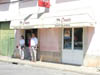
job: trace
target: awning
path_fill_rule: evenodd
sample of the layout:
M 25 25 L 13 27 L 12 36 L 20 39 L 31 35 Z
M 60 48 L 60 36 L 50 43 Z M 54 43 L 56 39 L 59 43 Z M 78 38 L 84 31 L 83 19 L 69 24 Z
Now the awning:
M 29 21 L 19 20 L 15 20 L 11 21 L 10 28 L 13 29 L 27 29 L 38 28 L 42 28 L 43 27 L 42 22 L 41 20 L 37 19 L 33 19 Z
M 42 18 L 37 19 L 39 18 L 30 18 L 26 20 L 22 19 L 16 19 L 11 21 L 10 28 L 13 29 L 26 29 L 41 28 L 51 28 L 66 27 L 94 27 L 95 22 L 94 19 L 93 19 L 87 15 L 86 14 L 84 15 L 78 15 L 64 16 L 58 16 L 46 17 L 46 14 L 43 18 L 43 15 Z

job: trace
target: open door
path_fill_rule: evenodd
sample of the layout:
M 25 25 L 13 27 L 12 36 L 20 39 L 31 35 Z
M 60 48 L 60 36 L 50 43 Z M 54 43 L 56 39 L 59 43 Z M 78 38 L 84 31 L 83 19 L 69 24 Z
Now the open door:
M 38 34 L 38 29 L 29 29 L 31 30 L 26 30 L 25 33 L 25 43 L 26 47 L 29 47 L 29 39 L 31 38 L 31 34 L 34 33 L 35 33 L 36 37 L 38 37 L 37 34 L 38 36 L 37 32 Z

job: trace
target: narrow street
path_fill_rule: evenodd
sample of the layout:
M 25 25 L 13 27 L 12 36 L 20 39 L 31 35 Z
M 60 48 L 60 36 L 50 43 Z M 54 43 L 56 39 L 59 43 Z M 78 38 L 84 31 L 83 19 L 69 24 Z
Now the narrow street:
M 13 64 L 9 63 L 0 62 L 0 75 L 88 75 L 86 74 L 82 74 L 73 72 L 65 71 L 58 70 L 45 68 L 35 67 L 30 66 L 26 65 Z

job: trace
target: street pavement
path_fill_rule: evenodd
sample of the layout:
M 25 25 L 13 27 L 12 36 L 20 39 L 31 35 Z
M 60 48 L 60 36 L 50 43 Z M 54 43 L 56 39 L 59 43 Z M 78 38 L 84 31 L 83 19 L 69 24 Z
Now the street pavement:
M 33 67 L 28 65 L 14 64 L 10 63 L 0 62 L 0 75 L 90 75 L 88 74 L 83 74 L 69 71 L 66 71 L 54 69 L 45 68 L 39 67 Z
M 8 68 L 11 67 L 11 69 L 16 70 L 16 69 L 13 69 L 13 67 L 11 63 L 18 63 L 18 65 L 15 65 L 15 66 L 18 66 L 18 65 L 23 65 L 23 66 L 26 65 L 29 66 L 33 68 L 32 72 L 34 72 L 34 67 L 36 70 L 37 68 L 42 68 L 42 70 L 41 69 L 39 69 L 39 72 L 36 72 L 36 73 L 41 73 L 41 71 L 43 71 L 45 73 L 46 72 L 46 75 L 51 75 L 51 74 L 47 74 L 47 70 L 48 70 L 48 73 L 49 73 L 49 71 L 51 71 L 51 70 L 56 70 L 55 72 L 50 72 L 55 74 L 52 74 L 52 75 L 56 75 L 55 73 L 57 73 L 59 75 L 60 74 L 60 75 L 64 75 L 65 74 L 65 75 L 100 75 L 100 68 L 96 67 L 75 66 L 75 65 L 68 65 L 69 64 L 49 63 L 49 62 L 42 62 L 43 61 L 31 62 L 27 60 L 14 59 L 16 58 L 6 57 L 6 56 L 0 56 L 0 60 L 1 62 L 5 62 L 4 65 L 3 65 L 3 63 L 1 63 L 1 66 L 0 67 L 1 69 L 0 70 L 4 69 L 2 67 L 6 67 Z M 71 72 L 72 74 L 66 74 L 67 73 Z M 18 67 L 19 69 L 17 69 L 17 70 L 20 70 L 20 66 Z M 23 71 L 23 70 L 25 71 L 24 69 L 21 69 L 21 71 Z M 61 73 L 58 73 L 59 71 L 61 71 Z M 64 72 L 64 74 L 62 74 L 62 72 Z M 10 63 L 9 65 L 8 63 Z M 27 69 L 26 67 L 25 69 Z M 1 71 L 0 73 L 2 73 Z M 20 73 L 19 71 L 18 73 Z M 0 74 L 0 75 L 2 75 L 2 74 Z M 6 66 L 3 66 L 6 65 Z M 20 72 L 23 73 L 23 72 Z M 75 74 L 72 73 L 75 73 Z M 38 75 L 38 74 L 35 74 Z M 45 75 L 45 74 L 42 74 Z M 46 69 L 46 71 L 45 70 Z M 14 74 L 14 75 L 16 75 Z M 24 75 L 22 74 L 22 75 Z M 40 75 L 42 75 L 40 74 Z M 10 65 L 11 65 L 11 66 Z M 6 68 L 5 68 L 6 69 Z M 8 69 L 9 70 L 9 69 Z M 3 70 L 4 71 L 4 70 Z M 57 71 L 57 72 L 56 71 Z M 26 74 L 26 73 L 25 73 Z M 34 74 L 34 73 L 33 73 Z M 77 74 L 76 74 L 77 73 Z M 8 74 L 7 74 L 8 75 Z

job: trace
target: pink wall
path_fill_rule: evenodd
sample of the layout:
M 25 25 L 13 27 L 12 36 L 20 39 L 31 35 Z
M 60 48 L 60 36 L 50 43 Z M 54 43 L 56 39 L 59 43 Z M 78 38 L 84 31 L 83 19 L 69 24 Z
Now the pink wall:
M 15 34 L 16 40 L 16 46 L 19 45 L 19 40 L 21 39 L 21 35 L 25 36 L 24 35 L 24 30 L 16 30 Z
M 20 35 L 21 37 L 20 32 L 20 30 L 16 30 L 16 36 L 15 34 L 16 38 L 16 46 L 19 45 Z
M 91 42 L 94 34 L 94 28 L 92 27 L 90 28 L 88 28 L 88 44 L 89 46 Z
M 88 45 L 87 54 L 90 55 L 96 55 L 94 54 L 98 55 L 97 54 L 96 52 L 98 51 L 96 51 L 97 49 L 97 44 L 99 44 L 95 41 L 98 41 L 98 37 L 95 32 L 95 28 L 91 27 L 89 28 L 88 29 L 88 35 L 87 33 L 88 41 Z
M 59 29 L 55 28 L 51 28 L 49 29 L 40 29 L 40 51 L 49 51 L 58 52 L 59 50 L 59 36 L 58 38 L 59 34 Z
M 96 27 L 92 28 L 93 27 L 89 28 L 88 29 L 88 47 L 87 54 L 89 55 L 100 56 L 100 27 L 96 25 Z

